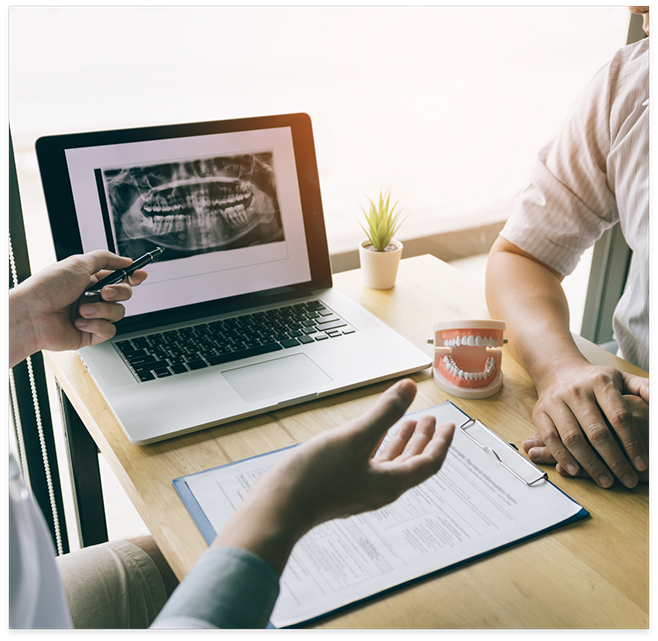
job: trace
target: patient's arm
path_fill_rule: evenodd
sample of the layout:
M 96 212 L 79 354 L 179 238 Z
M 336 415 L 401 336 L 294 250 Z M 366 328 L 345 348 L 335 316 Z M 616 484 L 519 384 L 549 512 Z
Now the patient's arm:
M 620 372 L 614 368 L 592 365 L 581 354 L 570 333 L 568 304 L 562 288 L 560 275 L 528 253 L 499 236 L 491 251 L 487 267 L 486 288 L 487 302 L 491 316 L 505 321 L 509 348 L 529 373 L 537 389 L 538 399 L 533 412 L 533 420 L 543 443 L 563 472 L 576 476 L 583 469 L 603 488 L 611 487 L 616 476 L 629 488 L 638 483 L 638 473 L 648 469 L 648 451 L 641 436 L 634 414 L 623 395 L 630 394 L 639 396 L 648 402 L 648 380 Z

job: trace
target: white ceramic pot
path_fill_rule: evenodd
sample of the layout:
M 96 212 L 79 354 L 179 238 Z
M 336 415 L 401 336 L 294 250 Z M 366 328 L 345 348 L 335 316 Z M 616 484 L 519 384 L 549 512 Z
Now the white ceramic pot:
M 364 247 L 370 243 L 367 240 L 362 243 L 359 248 L 360 263 L 363 281 L 366 286 L 375 289 L 391 289 L 395 284 L 399 263 L 404 245 L 401 242 L 394 239 L 390 243 L 395 245 L 396 249 L 392 251 L 371 251 Z

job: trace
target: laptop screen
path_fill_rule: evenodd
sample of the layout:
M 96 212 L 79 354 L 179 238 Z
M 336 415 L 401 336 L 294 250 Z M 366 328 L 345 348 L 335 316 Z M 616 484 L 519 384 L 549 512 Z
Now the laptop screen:
M 194 125 L 48 137 L 38 140 L 37 149 L 58 258 L 64 257 L 56 239 L 63 237 L 62 228 L 75 228 L 79 251 L 68 242 L 64 254 L 103 248 L 134 259 L 159 246 L 166 249 L 147 269 L 149 276 L 126 306 L 126 319 L 145 318 L 168 310 L 193 308 L 215 301 L 243 301 L 253 295 L 280 291 L 304 284 L 313 286 L 314 272 L 325 271 L 313 256 L 318 234 L 325 239 L 319 251 L 327 254 L 315 160 L 313 149 L 301 149 L 303 139 L 292 130 L 303 122 L 299 114 L 290 116 L 213 123 Z M 50 180 L 65 173 L 69 189 L 49 190 Z M 317 228 L 318 210 L 322 224 L 320 235 Z

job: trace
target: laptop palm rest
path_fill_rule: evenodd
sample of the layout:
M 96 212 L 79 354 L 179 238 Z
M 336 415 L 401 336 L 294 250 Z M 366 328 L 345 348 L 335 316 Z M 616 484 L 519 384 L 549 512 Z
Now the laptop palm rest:
M 268 398 L 276 397 L 281 401 L 285 400 L 292 394 L 300 390 L 311 388 L 332 381 L 330 377 L 305 354 L 300 353 L 230 370 L 224 371 L 223 375 L 245 402 L 255 402 Z

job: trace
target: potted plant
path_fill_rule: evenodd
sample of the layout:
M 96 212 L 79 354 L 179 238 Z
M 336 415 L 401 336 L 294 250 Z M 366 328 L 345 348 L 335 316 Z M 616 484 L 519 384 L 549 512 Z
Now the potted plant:
M 388 289 L 394 286 L 403 247 L 402 243 L 393 237 L 404 220 L 398 222 L 401 211 L 395 211 L 399 201 L 390 206 L 390 188 L 384 195 L 380 189 L 378 206 L 369 198 L 370 207 L 367 211 L 361 206 L 366 219 L 366 226 L 360 223 L 368 238 L 362 242 L 359 248 L 360 263 L 364 284 L 370 288 L 379 289 Z

